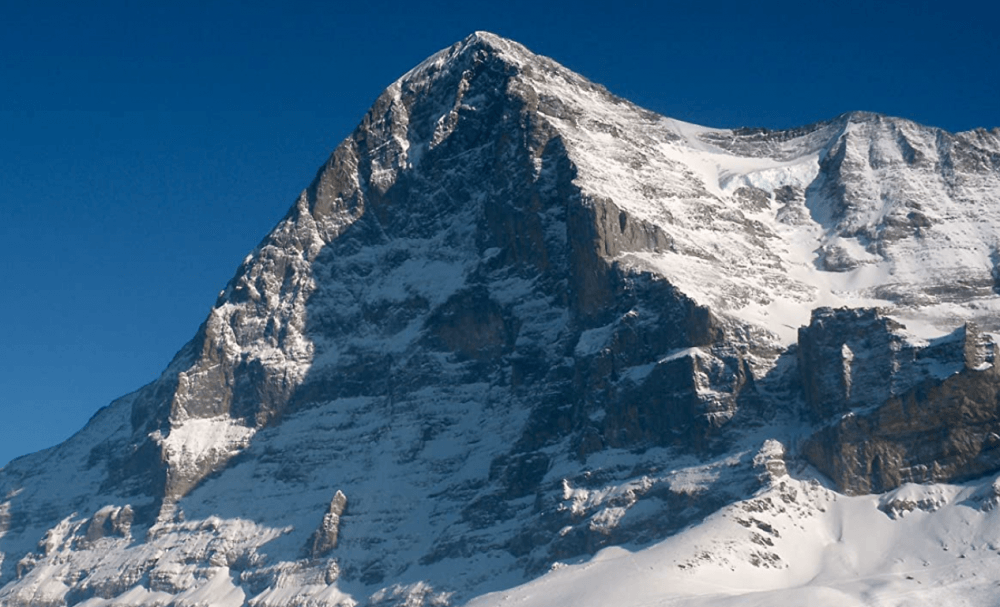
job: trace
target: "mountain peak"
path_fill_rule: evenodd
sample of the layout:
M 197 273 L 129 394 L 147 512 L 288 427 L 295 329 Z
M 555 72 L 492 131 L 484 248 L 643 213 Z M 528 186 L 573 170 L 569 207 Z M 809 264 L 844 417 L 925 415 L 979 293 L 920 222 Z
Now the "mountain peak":
M 555 80 L 590 89 L 598 89 L 607 93 L 604 89 L 548 57 L 536 54 L 520 43 L 486 31 L 476 31 L 458 42 L 432 55 L 398 79 L 390 88 L 424 89 L 429 82 L 440 82 L 442 74 L 455 73 L 461 75 L 468 70 L 490 65 L 497 67 L 503 66 L 501 71 L 508 77 L 519 76 L 540 85 L 546 80 Z
M 480 30 L 472 33 L 463 40 L 464 43 L 476 43 L 488 46 L 493 48 L 500 49 L 506 48 L 512 45 L 524 48 L 520 44 L 491 32 Z
M 454 45 L 466 52 L 470 50 L 484 50 L 510 60 L 521 62 L 525 60 L 541 59 L 520 43 L 487 31 L 476 31 Z
M 464 69 L 477 57 L 490 56 L 517 67 L 540 58 L 521 44 L 492 33 L 483 31 L 477 31 L 450 46 L 435 53 L 419 64 L 399 80 L 404 81 L 429 72 L 433 73 L 453 67 Z

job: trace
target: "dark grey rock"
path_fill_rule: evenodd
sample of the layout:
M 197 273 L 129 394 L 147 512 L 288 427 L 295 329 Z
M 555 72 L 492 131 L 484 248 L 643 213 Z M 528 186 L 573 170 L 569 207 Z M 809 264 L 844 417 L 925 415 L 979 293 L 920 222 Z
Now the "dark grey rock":
M 1000 431 L 1000 374 L 993 365 L 984 370 L 966 369 L 942 381 L 916 387 L 902 395 L 892 397 L 872 412 L 846 416 L 816 433 L 806 443 L 803 450 L 810 462 L 833 479 L 840 490 L 850 494 L 884 492 L 906 482 L 952 482 L 972 479 L 1000 469 L 1000 441 L 996 437 Z
M 897 332 L 902 326 L 875 309 L 820 308 L 813 311 L 810 325 L 799 329 L 797 355 L 806 402 L 814 419 L 824 420 L 853 408 L 877 405 L 885 401 L 892 392 L 893 378 L 907 349 L 904 340 Z
M 992 438 L 1000 427 L 1000 377 L 994 365 L 994 343 L 971 325 L 962 326 L 952 334 L 920 348 L 906 343 L 897 332 L 902 327 L 876 310 L 828 309 L 815 310 L 810 326 L 800 330 L 799 363 L 805 395 L 813 417 L 825 424 L 806 441 L 802 451 L 810 462 L 833 479 L 840 490 L 851 494 L 888 491 L 906 482 L 938 482 L 966 480 L 1000 468 L 1000 453 Z
M 336 548 L 340 531 L 341 518 L 344 513 L 347 503 L 347 498 L 339 489 L 330 502 L 329 507 L 320 524 L 310 539 L 308 550 L 309 558 L 322 558 Z

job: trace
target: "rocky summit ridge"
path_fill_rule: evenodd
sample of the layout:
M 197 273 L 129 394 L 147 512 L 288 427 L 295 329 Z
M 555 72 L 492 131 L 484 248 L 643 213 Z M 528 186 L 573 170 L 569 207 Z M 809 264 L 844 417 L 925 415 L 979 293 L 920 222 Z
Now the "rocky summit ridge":
M 608 545 L 654 543 L 797 473 L 829 479 L 842 494 L 883 492 L 910 482 L 960 482 L 1000 470 L 1000 379 L 994 366 L 1000 279 L 1000 129 L 952 133 L 897 118 L 858 112 L 788 131 L 712 129 L 676 121 L 642 109 L 525 47 L 489 33 L 477 33 L 426 60 L 387 88 L 271 233 L 248 255 L 196 334 L 156 380 L 99 411 L 83 430 L 60 446 L 15 460 L 0 471 L 0 605 L 451 605 L 537 576 L 558 561 L 585 557 Z

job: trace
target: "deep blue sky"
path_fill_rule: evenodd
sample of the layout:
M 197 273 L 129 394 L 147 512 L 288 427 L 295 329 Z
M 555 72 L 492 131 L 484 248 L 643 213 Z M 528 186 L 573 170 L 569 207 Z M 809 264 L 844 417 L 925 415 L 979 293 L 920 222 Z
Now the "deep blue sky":
M 241 260 L 282 216 L 335 145 L 350 132 L 382 89 L 426 56 L 480 29 L 513 38 L 644 106 L 676 118 L 712 126 L 790 127 L 825 119 L 850 110 L 878 111 L 953 130 L 1000 126 L 1000 45 L 996 30 L 1000 11 L 993 2 L 785 2 L 639 3 L 522 1 L 476 2 L 45 2 L 0 2 L 0 242 L 5 247 L 0 268 L 0 463 L 56 443 L 77 431 L 98 408 L 156 378 L 176 351 L 191 337 Z

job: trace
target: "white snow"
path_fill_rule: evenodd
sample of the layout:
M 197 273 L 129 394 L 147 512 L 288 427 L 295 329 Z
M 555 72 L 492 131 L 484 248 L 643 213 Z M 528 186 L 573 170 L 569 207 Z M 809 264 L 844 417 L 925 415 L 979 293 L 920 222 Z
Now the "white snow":
M 754 605 L 773 607 L 778 605 L 843 606 L 983 605 L 995 603 L 1000 572 L 1000 510 L 989 505 L 990 494 L 994 496 L 993 478 L 975 485 L 909 485 L 888 496 L 843 497 L 813 482 L 786 477 L 752 499 L 728 506 L 699 525 L 647 548 L 615 547 L 602 550 L 591 560 L 554 567 L 549 573 L 527 584 L 469 600 L 468 607 L 515 605 L 526 607 L 596 607 L 701 606 Z M 917 508 L 896 519 L 879 506 L 891 498 L 936 504 L 935 508 Z
M 153 437 L 163 448 L 164 454 L 172 467 L 179 470 L 194 470 L 201 463 L 207 460 L 216 460 L 229 456 L 245 447 L 256 431 L 226 416 L 221 416 L 215 418 L 187 419 L 172 426 L 167 437 L 162 437 L 157 430 Z
M 586 356 L 594 354 L 609 345 L 609 341 L 614 333 L 617 323 L 611 323 L 604 326 L 584 331 L 581 335 L 575 349 L 576 356 Z
M 570 73 L 551 71 L 528 82 L 541 95 L 555 97 L 574 110 L 573 119 L 548 117 L 563 136 L 579 174 L 577 185 L 595 199 L 610 200 L 633 220 L 654 224 L 675 242 L 671 250 L 625 252 L 619 261 L 663 275 L 686 294 L 720 312 L 769 329 L 784 345 L 795 341 L 797 327 L 808 323 L 811 309 L 821 306 L 883 306 L 938 331 L 956 327 L 962 318 L 991 318 L 999 298 L 987 290 L 978 296 L 966 295 L 960 303 L 931 294 L 963 280 L 989 281 L 990 252 L 996 250 L 1000 228 L 1000 182 L 995 174 L 969 178 L 961 188 L 944 185 L 932 161 L 939 157 L 938 132 L 900 119 L 848 119 L 842 129 L 833 123 L 804 130 L 798 136 L 742 149 L 737 132 L 699 126 L 659 117 L 582 85 Z M 821 190 L 820 162 L 832 146 L 846 146 L 846 190 L 857 206 L 839 210 Z M 931 224 L 899 228 L 901 238 L 886 239 L 879 248 L 867 243 L 882 237 L 889 215 L 909 222 L 916 214 L 928 218 Z M 766 198 L 763 208 L 742 206 L 738 189 L 752 187 Z M 853 267 L 835 271 L 822 269 L 822 251 L 833 251 Z M 912 167 L 901 151 L 901 137 L 929 161 Z M 890 293 L 902 294 L 903 303 L 885 297 Z M 790 191 L 797 195 L 782 203 Z

